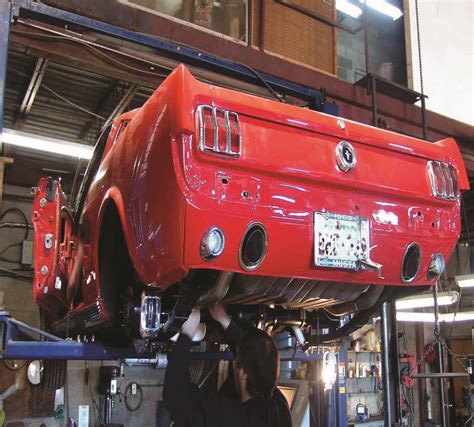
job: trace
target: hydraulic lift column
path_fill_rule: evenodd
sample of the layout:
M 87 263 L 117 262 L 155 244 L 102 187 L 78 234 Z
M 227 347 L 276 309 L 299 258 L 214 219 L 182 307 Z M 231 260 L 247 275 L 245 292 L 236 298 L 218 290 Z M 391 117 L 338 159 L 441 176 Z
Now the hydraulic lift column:
M 382 305 L 381 316 L 382 354 L 382 372 L 384 399 L 383 398 L 384 425 L 388 427 L 392 426 L 397 422 L 396 401 L 398 398 L 397 394 L 396 379 L 398 376 L 398 366 L 397 359 L 398 355 L 397 344 L 397 336 L 394 303 L 386 302 Z

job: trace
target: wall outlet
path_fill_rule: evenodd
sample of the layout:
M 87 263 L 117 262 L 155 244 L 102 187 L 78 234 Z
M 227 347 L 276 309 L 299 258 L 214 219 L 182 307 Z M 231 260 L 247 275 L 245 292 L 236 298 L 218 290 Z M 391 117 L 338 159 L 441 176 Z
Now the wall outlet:
M 22 251 L 21 262 L 23 265 L 27 265 L 29 266 L 33 265 L 33 241 L 24 240 L 22 243 Z

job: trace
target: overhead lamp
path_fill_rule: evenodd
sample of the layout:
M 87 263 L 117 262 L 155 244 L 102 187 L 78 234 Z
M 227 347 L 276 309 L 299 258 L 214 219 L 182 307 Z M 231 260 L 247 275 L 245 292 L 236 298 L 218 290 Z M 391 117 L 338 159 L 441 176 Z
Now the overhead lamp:
M 347 0 L 336 0 L 336 9 L 343 13 L 344 13 L 356 19 L 362 14 L 362 9 Z
M 362 3 L 365 4 L 375 10 L 392 18 L 392 20 L 396 20 L 403 16 L 403 12 L 397 7 L 389 3 L 385 0 L 358 0 Z
M 404 298 L 396 301 L 396 309 L 401 310 L 430 307 L 434 307 L 434 299 L 432 295 L 426 294 L 427 295 L 422 295 Z M 438 294 L 437 302 L 439 306 L 444 306 L 456 304 L 459 299 L 459 293 L 455 291 L 451 292 L 442 292 Z
M 465 275 L 455 276 L 455 281 L 457 285 L 461 288 L 469 288 L 474 287 L 474 274 L 468 274 L 470 275 Z
M 404 322 L 414 322 L 435 323 L 435 317 L 434 313 L 430 313 L 410 312 L 397 311 L 396 315 L 397 321 Z M 465 311 L 467 312 L 447 313 L 441 313 L 437 316 L 440 323 L 444 322 L 446 323 L 455 322 L 474 321 L 474 311 Z
M 92 156 L 94 148 L 88 145 L 71 142 L 32 134 L 10 129 L 3 129 L 1 136 L 1 142 L 23 148 L 51 153 L 59 155 L 89 160 Z

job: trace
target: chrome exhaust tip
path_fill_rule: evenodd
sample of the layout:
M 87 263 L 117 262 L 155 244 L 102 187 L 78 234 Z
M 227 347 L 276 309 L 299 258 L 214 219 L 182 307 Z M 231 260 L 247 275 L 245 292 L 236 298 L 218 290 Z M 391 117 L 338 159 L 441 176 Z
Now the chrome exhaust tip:
M 418 274 L 420 270 L 422 258 L 422 254 L 420 246 L 416 243 L 412 241 L 405 249 L 404 254 L 402 259 L 401 272 L 401 279 L 403 283 L 410 283 L 414 281 Z
M 242 268 L 247 271 L 252 271 L 257 269 L 261 265 L 265 258 L 268 244 L 267 233 L 262 223 L 254 222 L 249 224 L 243 235 L 240 245 L 239 252 L 239 261 Z

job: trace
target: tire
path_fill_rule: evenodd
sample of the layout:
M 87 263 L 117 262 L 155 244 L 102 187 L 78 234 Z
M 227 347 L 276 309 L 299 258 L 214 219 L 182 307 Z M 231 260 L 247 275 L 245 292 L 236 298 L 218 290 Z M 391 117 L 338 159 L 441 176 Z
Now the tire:
M 110 202 L 105 211 L 101 226 L 99 241 L 99 273 L 100 293 L 106 313 L 109 318 L 111 327 L 106 334 L 114 340 L 126 338 L 128 346 L 137 333 L 132 317 L 132 309 L 139 301 L 141 290 L 143 286 L 138 280 L 130 257 L 117 209 L 114 203 Z

